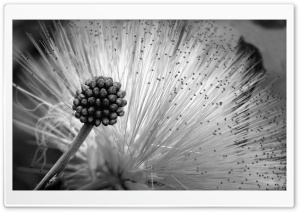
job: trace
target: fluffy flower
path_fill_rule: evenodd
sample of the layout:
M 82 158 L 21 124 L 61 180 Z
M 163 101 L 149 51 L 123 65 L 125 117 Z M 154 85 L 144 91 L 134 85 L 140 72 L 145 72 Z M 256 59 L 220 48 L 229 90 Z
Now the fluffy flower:
M 214 189 L 228 190 L 243 189 L 286 189 L 286 138 L 285 103 L 272 92 L 272 86 L 262 86 L 267 77 L 254 51 L 240 44 L 236 35 L 228 26 L 221 26 L 209 21 L 72 21 L 64 25 L 58 22 L 50 29 L 41 24 L 44 40 L 38 43 L 29 33 L 29 38 L 40 54 L 39 58 L 15 50 L 14 59 L 23 66 L 22 74 L 25 84 L 21 87 L 15 84 L 16 90 L 25 94 L 36 107 L 30 111 L 16 101 L 14 122 L 23 129 L 36 134 L 36 139 L 39 146 L 37 153 L 42 152 L 42 157 L 35 156 L 34 162 L 45 159 L 46 155 L 45 147 L 54 147 L 64 152 L 83 124 L 73 116 L 72 104 L 75 93 L 82 83 L 95 76 L 106 76 L 122 83 L 122 87 L 127 93 L 126 98 L 128 102 L 125 113 L 114 126 L 103 126 L 95 127 L 73 159 L 65 169 L 66 181 L 70 189 L 184 189 L 191 190 Z M 26 120 L 23 113 L 27 112 Z

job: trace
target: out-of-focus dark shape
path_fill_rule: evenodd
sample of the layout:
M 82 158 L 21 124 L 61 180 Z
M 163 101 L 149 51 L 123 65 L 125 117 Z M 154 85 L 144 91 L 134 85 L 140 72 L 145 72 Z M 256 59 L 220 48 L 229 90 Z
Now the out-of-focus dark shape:
M 286 20 L 253 20 L 254 23 L 268 29 L 274 29 L 285 28 L 286 26 Z
M 258 48 L 251 44 L 245 41 L 245 40 L 243 36 L 242 35 L 239 41 L 239 45 L 240 44 L 242 50 L 246 52 L 253 52 L 250 57 L 250 59 L 257 61 L 258 63 L 255 67 L 255 72 L 265 70 L 263 66 L 263 58 L 261 53 Z
M 228 24 L 240 34 L 243 38 L 245 42 L 252 45 L 258 49 L 262 57 L 263 61 L 263 67 L 269 75 L 268 80 L 264 82 L 264 85 L 268 85 L 270 83 L 275 79 L 277 79 L 276 84 L 273 88 L 274 94 L 280 94 L 281 98 L 286 98 L 286 40 L 286 27 L 276 28 L 269 28 L 263 27 L 257 24 L 251 20 L 222 20 L 220 21 L 216 21 L 224 25 Z M 279 20 L 271 20 L 274 21 L 281 21 Z
M 32 160 L 34 156 L 37 146 L 35 143 L 36 138 L 28 134 L 14 125 L 13 126 L 13 190 L 33 190 L 37 184 L 47 172 L 51 167 L 57 160 L 61 154 L 60 150 L 52 149 L 47 150 L 47 163 L 44 169 L 45 170 L 41 170 L 42 164 L 38 164 L 30 168 Z M 14 20 L 12 24 L 13 24 L 13 48 L 16 48 L 20 51 L 29 53 L 38 59 L 41 57 L 39 53 L 31 42 L 26 33 L 30 33 L 36 40 L 42 39 L 41 33 L 41 28 L 37 20 Z M 17 62 L 13 61 L 13 82 L 21 86 L 26 83 L 21 76 L 22 71 L 24 71 L 23 67 Z M 25 97 L 20 93 L 17 95 L 15 89 L 13 91 L 13 101 L 15 102 L 18 95 L 18 99 L 24 105 L 29 104 Z M 51 27 L 53 21 L 42 21 Z M 13 116 L 17 114 L 14 113 Z

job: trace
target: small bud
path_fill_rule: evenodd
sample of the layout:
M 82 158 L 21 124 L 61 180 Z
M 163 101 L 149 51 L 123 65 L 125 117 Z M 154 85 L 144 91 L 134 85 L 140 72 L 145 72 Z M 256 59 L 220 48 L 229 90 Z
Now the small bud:
M 90 89 L 88 89 L 85 93 L 85 95 L 89 97 L 93 96 L 93 91 Z
M 108 98 L 110 102 L 115 102 L 117 100 L 117 96 L 112 94 L 108 95 Z
M 96 84 L 99 89 L 103 88 L 105 83 L 104 79 L 100 77 L 97 82 Z
M 126 96 L 126 92 L 124 91 L 118 91 L 117 94 L 118 97 L 123 98 Z
M 122 111 L 118 113 L 118 116 L 122 117 L 125 113 L 126 112 Z
M 80 120 L 82 123 L 86 123 L 87 122 L 87 118 L 85 116 L 81 116 L 80 119 Z
M 84 83 L 82 86 L 82 91 L 85 92 L 90 88 L 86 85 Z
M 77 98 L 73 100 L 73 104 L 76 106 L 78 106 L 80 102 Z
M 77 114 L 78 113 L 82 113 L 81 112 L 83 108 L 82 106 L 78 106 L 76 109 Z
M 90 107 L 88 110 L 88 113 L 91 115 L 95 113 L 95 108 L 94 107 Z
M 77 97 L 78 96 L 81 94 L 81 90 L 77 90 L 76 93 Z
M 119 107 L 116 112 L 117 113 L 119 113 L 123 111 L 123 108 L 121 107 Z
M 93 116 L 89 116 L 88 119 L 88 123 L 92 123 L 94 121 L 94 117 Z
M 106 98 L 104 98 L 101 103 L 102 106 L 107 107 L 111 104 L 110 103 L 108 99 Z
M 96 97 L 99 96 L 100 92 L 99 88 L 97 87 L 96 86 L 93 90 L 94 97 L 95 95 Z
M 81 105 L 86 106 L 88 102 L 87 99 L 83 99 L 82 101 L 81 99 Z
M 119 91 L 121 87 L 121 83 L 117 82 L 114 82 L 113 85 L 114 86 L 118 89 L 116 90 Z
M 81 113 L 83 116 L 87 116 L 88 114 L 88 112 L 86 108 L 83 108 L 81 112 Z
M 117 92 L 117 87 L 113 86 L 110 86 L 108 89 L 108 93 L 111 94 L 116 94 Z
M 117 121 L 115 118 L 114 120 L 110 120 L 109 123 L 109 125 L 113 125 L 118 122 Z
M 77 97 L 79 101 L 82 101 L 85 97 L 85 95 L 81 94 Z
M 96 81 L 97 82 L 99 78 L 99 76 L 94 76 L 92 80 Z
M 102 115 L 106 117 L 108 117 L 110 115 L 110 111 L 106 109 L 102 111 Z
M 96 106 L 99 107 L 101 106 L 101 100 L 97 98 L 95 102 Z
M 118 98 L 116 101 L 116 104 L 120 107 L 124 106 L 123 105 L 123 99 L 122 98 Z
M 92 80 L 89 86 L 92 90 L 93 89 L 96 87 L 96 81 L 94 80 Z
M 113 85 L 113 81 L 112 78 L 108 77 L 105 81 L 105 87 L 108 88 Z
M 76 118 L 80 118 L 81 116 L 81 114 L 77 112 L 75 112 L 75 116 Z
M 73 105 L 72 108 L 74 110 L 76 110 L 77 106 Z
M 101 118 L 102 116 L 102 111 L 98 110 L 95 112 L 96 119 L 97 118 Z
M 96 127 L 100 126 L 101 122 L 101 120 L 97 119 L 95 121 L 95 125 Z
M 127 105 L 127 102 L 124 98 L 123 101 L 123 106 L 122 104 L 123 107 Z
M 118 105 L 116 104 L 113 104 L 109 105 L 109 107 L 110 111 L 114 111 L 113 112 L 117 111 L 118 107 Z
M 90 84 L 92 80 L 91 79 L 87 79 L 85 82 L 85 85 L 90 86 Z
M 88 99 L 88 103 L 91 105 L 95 103 L 95 98 L 93 97 L 89 97 Z
M 107 95 L 107 93 L 106 89 L 102 88 L 100 91 L 100 98 L 105 98 Z
M 107 126 L 109 123 L 109 119 L 105 118 L 102 118 L 102 122 L 104 126 Z
M 118 116 L 117 113 L 110 113 L 109 118 L 111 120 L 117 119 Z

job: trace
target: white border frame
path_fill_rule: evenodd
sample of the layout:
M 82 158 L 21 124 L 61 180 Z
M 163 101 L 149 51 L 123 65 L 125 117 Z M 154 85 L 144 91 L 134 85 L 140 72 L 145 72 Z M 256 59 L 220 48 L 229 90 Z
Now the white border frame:
M 279 4 L 275 5 L 265 4 L 245 4 L 241 5 L 235 4 L 7 4 L 4 8 L 4 95 L 5 102 L 4 109 L 5 123 L 12 123 L 12 70 L 12 44 L 12 21 L 16 19 L 85 19 L 216 19 L 233 19 L 237 20 L 248 19 L 287 19 L 287 126 L 287 191 L 281 191 L 117 191 L 12 191 L 12 124 L 4 125 L 5 140 L 4 145 L 4 204 L 8 207 L 58 207 L 93 207 L 97 206 L 108 207 L 198 207 L 277 207 L 292 207 L 294 203 L 294 6 L 290 4 Z

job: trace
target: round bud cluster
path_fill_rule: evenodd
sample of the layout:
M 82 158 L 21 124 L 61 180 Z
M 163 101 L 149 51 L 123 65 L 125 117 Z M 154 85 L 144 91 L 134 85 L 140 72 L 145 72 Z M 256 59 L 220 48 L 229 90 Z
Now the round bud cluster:
M 75 110 L 75 117 L 79 119 L 83 123 L 93 124 L 98 127 L 101 123 L 106 126 L 116 124 L 118 116 L 123 116 L 124 112 L 123 107 L 127 105 L 127 102 L 124 98 L 127 92 L 120 90 L 122 84 L 118 82 L 113 82 L 113 79 L 109 77 L 94 77 L 93 79 L 89 79 L 81 86 L 81 90 L 77 90 L 73 104 L 73 110 Z

